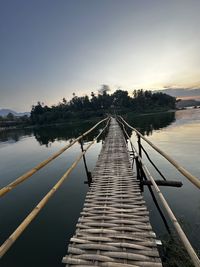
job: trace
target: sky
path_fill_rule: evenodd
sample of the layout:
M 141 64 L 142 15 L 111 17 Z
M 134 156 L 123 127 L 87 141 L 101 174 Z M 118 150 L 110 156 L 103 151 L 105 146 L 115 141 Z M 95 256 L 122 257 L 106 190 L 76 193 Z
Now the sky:
M 104 84 L 108 84 L 113 91 L 119 88 L 127 90 L 131 93 L 134 89 L 193 88 L 200 88 L 200 15 L 200 0 L 194 0 L 51 0 L 0 0 L 0 108 L 11 108 L 17 111 L 29 111 L 32 105 L 40 101 L 48 105 L 56 104 L 64 98 L 71 99 L 73 92 L 80 96 L 96 91 Z

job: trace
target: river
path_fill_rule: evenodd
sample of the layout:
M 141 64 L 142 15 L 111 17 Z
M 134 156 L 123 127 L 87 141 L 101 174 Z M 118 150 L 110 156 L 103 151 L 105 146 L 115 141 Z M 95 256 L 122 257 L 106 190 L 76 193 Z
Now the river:
M 4 256 L 1 262 L 1 267 L 23 267 L 28 266 L 33 267 L 58 267 L 65 266 L 60 262 L 67 251 L 67 245 L 70 238 L 74 233 L 78 217 L 84 202 L 85 195 L 89 186 L 83 182 L 87 180 L 82 160 L 78 166 L 35 219 L 11 248 Z M 43 127 L 38 129 L 14 130 L 0 133 L 0 187 L 4 186 L 54 153 L 92 125 L 81 124 L 66 126 Z M 180 111 L 133 117 L 129 116 L 128 121 L 146 135 L 148 139 L 170 155 L 190 172 L 198 177 L 200 176 L 200 164 L 199 160 L 200 148 L 200 109 L 190 109 Z M 0 221 L 0 240 L 2 244 L 28 214 L 59 179 L 80 153 L 80 143 L 71 148 L 19 186 L 9 193 L 1 198 L 0 205 L 1 216 Z M 200 195 L 198 190 L 172 166 L 156 152 L 143 142 L 142 142 L 152 159 L 162 170 L 166 178 L 183 182 L 182 188 L 162 187 L 162 191 L 194 247 L 200 250 Z M 144 196 L 150 211 L 150 217 L 153 228 L 159 239 L 165 238 L 166 229 L 147 188 L 144 189 Z M 85 154 L 89 171 L 93 169 L 102 145 L 101 139 Z M 155 178 L 160 178 L 144 157 L 146 163 Z M 134 144 L 136 145 L 136 139 L 135 134 L 130 132 Z M 90 141 L 98 131 L 88 137 L 86 143 Z

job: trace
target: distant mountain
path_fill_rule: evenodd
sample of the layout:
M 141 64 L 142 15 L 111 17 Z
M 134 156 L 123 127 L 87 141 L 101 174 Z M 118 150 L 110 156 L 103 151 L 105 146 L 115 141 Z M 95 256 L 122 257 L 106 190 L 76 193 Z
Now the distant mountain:
M 200 101 L 192 100 L 193 99 L 189 99 L 187 100 L 181 100 L 176 103 L 176 107 L 178 108 L 182 108 L 196 106 L 200 106 Z
M 179 98 L 188 99 L 194 99 L 199 100 L 200 98 L 200 88 L 195 89 L 181 88 L 169 88 L 165 89 L 156 91 L 159 92 L 165 93 L 171 96 Z M 155 90 L 154 92 L 156 92 Z
M 156 92 L 160 92 L 165 93 L 171 96 L 175 97 L 180 100 L 176 103 L 176 107 L 179 108 L 183 108 L 193 106 L 200 106 L 200 88 L 193 89 L 185 88 L 165 88 L 167 89 L 153 91 Z
M 29 112 L 25 112 L 19 113 L 15 111 L 8 109 L 0 109 L 0 116 L 4 117 L 8 115 L 10 113 L 11 113 L 15 116 L 16 116 L 20 117 L 25 115 L 30 116 L 30 113 Z

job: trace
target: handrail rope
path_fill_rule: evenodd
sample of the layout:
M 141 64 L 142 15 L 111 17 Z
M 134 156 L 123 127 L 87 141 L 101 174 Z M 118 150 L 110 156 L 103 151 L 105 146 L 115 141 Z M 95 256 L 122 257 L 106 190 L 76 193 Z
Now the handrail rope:
M 162 173 L 157 167 L 151 159 L 147 152 L 142 145 L 143 144 L 140 144 L 141 148 L 145 154 L 150 163 L 152 164 L 155 169 L 163 179 L 163 180 L 167 181 L 167 180 L 163 174 Z M 124 124 L 117 119 L 117 120 L 123 127 L 123 129 L 127 137 L 128 139 L 129 137 L 127 131 L 126 132 Z M 132 143 L 130 144 L 133 152 L 134 152 L 134 150 L 132 146 Z
M 160 175 L 163 179 L 163 180 L 167 181 L 167 180 L 163 174 L 162 173 L 157 167 L 151 159 L 147 152 L 141 144 L 140 145 L 141 147 L 146 156 L 149 161 Z
M 77 158 L 60 179 L 53 187 L 42 199 L 36 206 L 28 215 L 16 229 L 9 237 L 0 247 L 0 258 L 4 257 L 3 256 L 9 249 L 17 239 L 23 232 L 31 222 L 37 215 L 46 204 L 48 201 L 54 194 L 66 179 L 75 167 L 76 167 L 80 160 L 89 148 L 96 142 L 99 137 L 105 130 L 108 127 L 110 119 L 109 118 L 106 125 L 103 129 L 93 140 L 84 150 Z
M 197 255 L 193 248 L 188 239 L 177 220 L 171 209 L 156 183 L 145 164 L 143 163 L 142 159 L 137 152 L 137 151 L 132 143 L 132 142 L 128 134 L 127 135 L 129 141 L 132 145 L 130 146 L 134 148 L 134 153 L 136 154 L 147 177 L 151 180 L 152 184 L 155 188 L 156 192 L 158 195 L 160 199 L 160 200 L 168 214 L 182 242 L 185 247 L 186 250 L 190 256 L 195 267 L 200 267 L 200 260 Z
M 30 177 L 39 170 L 45 166 L 50 162 L 56 158 L 68 149 L 85 136 L 89 134 L 92 131 L 100 124 L 105 121 L 109 119 L 109 117 L 106 118 L 100 121 L 87 131 L 75 139 L 69 144 L 64 147 L 54 154 L 47 159 L 43 161 L 30 170 L 25 173 L 6 186 L 0 189 L 0 197 L 1 197 L 10 191 L 18 185 Z
M 166 219 L 163 212 L 162 211 L 160 207 L 153 191 L 150 185 L 148 185 L 148 188 L 153 199 L 154 203 L 156 206 L 166 228 L 169 234 L 171 233 L 171 232 Z M 123 129 L 124 132 L 126 136 L 129 140 L 129 142 L 131 146 L 132 151 L 134 155 L 136 154 L 135 160 L 137 156 L 138 159 L 138 154 L 134 146 L 130 140 L 130 138 L 126 130 L 124 125 L 121 121 L 117 119 L 118 122 L 122 125 Z M 146 180 L 148 180 L 147 177 Z
M 120 116 L 119 116 L 121 119 L 129 128 L 133 130 L 155 150 L 170 162 L 174 167 L 197 187 L 200 189 L 200 181 L 197 177 L 193 175 L 183 167 L 176 161 L 170 156 L 160 149 L 145 137 L 137 130 L 130 125 Z

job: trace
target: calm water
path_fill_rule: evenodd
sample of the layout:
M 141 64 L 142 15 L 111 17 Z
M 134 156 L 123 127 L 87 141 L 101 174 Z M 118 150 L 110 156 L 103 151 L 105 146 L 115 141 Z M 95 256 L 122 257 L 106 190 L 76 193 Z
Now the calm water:
M 68 241 L 73 234 L 84 200 L 88 187 L 84 182 L 86 177 L 82 161 L 78 166 L 35 219 L 24 232 L 1 261 L 1 267 L 23 267 L 28 266 L 47 267 L 59 267 L 64 266 L 61 262 L 62 257 L 66 254 Z M 0 133 L 0 187 L 6 185 L 17 177 L 48 157 L 68 143 L 73 138 L 86 130 L 91 125 L 81 125 L 43 128 L 31 130 L 23 130 Z M 136 118 L 129 117 L 128 120 L 152 141 L 195 175 L 200 177 L 200 164 L 199 160 L 200 142 L 200 109 L 144 116 Z M 0 202 L 0 227 L 1 231 L 0 238 L 1 244 L 11 234 L 20 223 L 58 180 L 75 159 L 80 152 L 80 145 L 77 144 L 41 170 L 28 180 L 3 197 Z M 184 183 L 182 188 L 162 188 L 162 191 L 187 234 L 192 243 L 196 248 L 200 249 L 200 192 L 184 178 L 157 153 L 153 151 L 148 145 L 143 144 L 156 164 L 161 167 L 166 177 L 171 180 L 180 180 Z M 144 193 L 150 212 L 151 222 L 155 232 L 162 238 L 165 234 L 166 230 L 149 193 L 147 188 Z M 102 145 L 101 140 L 87 152 L 88 169 L 92 170 L 95 164 Z M 155 178 L 160 178 L 147 162 Z M 132 132 L 132 140 L 136 144 L 136 136 Z M 94 135 L 90 135 L 86 142 L 91 141 Z
M 191 109 L 189 110 L 178 111 L 175 113 L 169 113 L 138 118 L 137 120 L 129 119 L 133 126 L 135 121 L 136 126 L 141 129 L 139 130 L 147 135 L 148 139 L 168 154 L 194 175 L 200 177 L 200 109 Z M 183 185 L 181 188 L 161 187 L 161 190 L 188 237 L 194 247 L 200 251 L 200 191 L 184 177 L 159 154 L 143 141 L 142 143 L 148 153 L 156 164 L 160 168 L 167 179 L 172 180 L 182 181 Z M 162 220 L 155 206 L 147 187 L 144 193 L 144 194 L 150 213 L 151 223 L 158 237 L 163 238 L 166 233 L 166 229 Z M 161 179 L 161 178 L 145 158 L 145 155 L 144 158 L 145 162 L 155 179 Z M 133 132 L 131 139 L 137 148 L 136 138 Z M 167 126 L 164 126 L 164 121 L 166 121 Z M 169 225 L 171 226 L 169 219 L 168 221 Z M 161 128 L 158 126 L 160 122 Z M 161 203 L 159 207 L 163 207 Z

